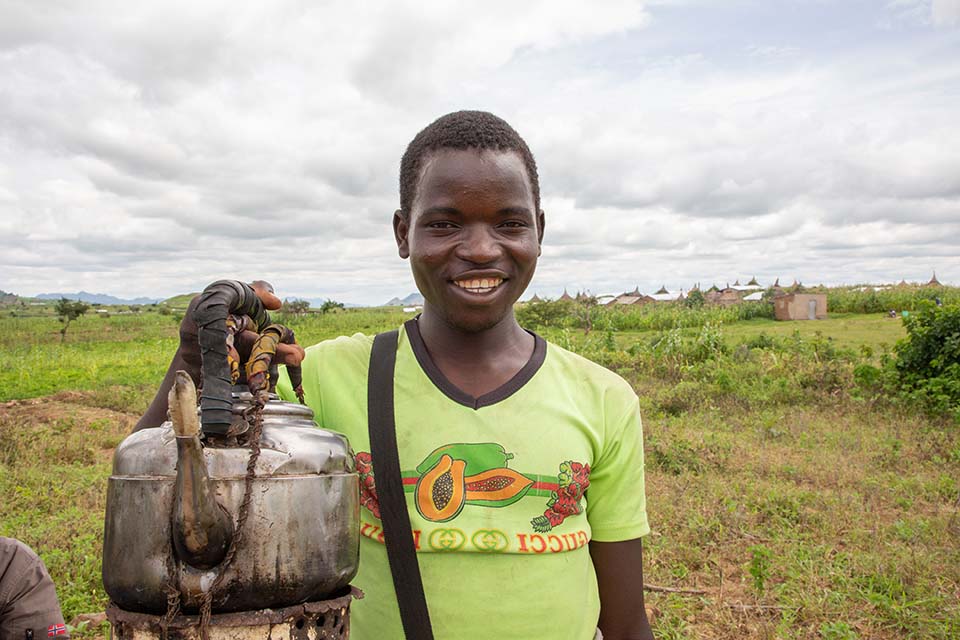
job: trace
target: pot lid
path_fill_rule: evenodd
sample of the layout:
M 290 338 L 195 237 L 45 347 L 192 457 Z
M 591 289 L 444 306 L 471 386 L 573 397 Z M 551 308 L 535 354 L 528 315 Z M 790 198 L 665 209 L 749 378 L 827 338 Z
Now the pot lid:
M 341 474 L 354 472 L 353 454 L 347 440 L 343 435 L 319 428 L 315 424 L 312 411 L 308 406 L 285 402 L 272 393 L 270 399 L 264 407 L 262 413 L 263 428 L 260 440 L 261 452 L 256 465 L 256 477 Z M 143 429 L 128 436 L 117 448 L 114 454 L 113 477 L 140 478 L 176 476 L 177 447 L 171 421 L 167 421 L 159 427 Z M 204 455 L 211 479 L 241 478 L 245 476 L 251 448 L 242 446 L 204 446 Z M 233 413 L 240 415 L 251 406 L 252 396 L 247 392 L 234 392 Z

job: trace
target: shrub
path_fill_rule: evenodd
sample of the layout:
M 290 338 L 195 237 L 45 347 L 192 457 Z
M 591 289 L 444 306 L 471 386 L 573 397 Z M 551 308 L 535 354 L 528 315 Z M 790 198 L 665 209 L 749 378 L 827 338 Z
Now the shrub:
M 775 346 L 775 340 L 764 332 L 762 332 L 757 335 L 750 337 L 745 343 L 746 346 L 751 349 L 773 349 Z
M 322 304 L 320 308 L 321 314 L 325 314 L 333 312 L 339 312 L 345 308 L 345 304 L 331 299 L 327 299 Z M 302 303 L 307 301 L 295 301 L 301 304 L 299 305 L 302 309 Z M 309 310 L 309 301 L 307 304 L 305 311 Z
M 529 302 L 519 307 L 516 312 L 517 321 L 523 326 L 533 329 L 548 327 L 566 327 L 565 321 L 570 317 L 572 309 L 572 303 L 565 300 L 557 300 L 555 301 Z
M 908 336 L 896 344 L 896 359 L 893 363 L 901 393 L 920 403 L 928 410 L 935 413 L 951 413 L 960 420 L 960 305 L 937 306 L 930 302 L 926 301 L 920 303 L 916 311 L 903 319 Z
M 702 327 L 693 347 L 693 354 L 694 358 L 700 361 L 707 360 L 726 352 L 726 347 L 723 338 L 723 333 L 719 323 L 706 322 Z
M 753 584 L 756 591 L 761 595 L 765 590 L 766 584 L 770 577 L 771 562 L 773 557 L 773 552 L 765 546 L 761 545 L 753 545 L 747 549 L 751 554 L 748 570 L 753 579 Z

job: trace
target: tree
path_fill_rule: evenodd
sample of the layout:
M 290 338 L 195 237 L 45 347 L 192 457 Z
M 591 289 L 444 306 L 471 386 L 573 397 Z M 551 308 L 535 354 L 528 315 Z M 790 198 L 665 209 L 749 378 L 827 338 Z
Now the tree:
M 326 299 L 322 304 L 320 310 L 322 314 L 325 314 L 332 311 L 336 312 L 335 311 L 344 309 L 344 304 L 340 302 L 335 301 L 331 299 Z
M 584 294 L 577 299 L 573 308 L 573 314 L 581 328 L 584 330 L 584 334 L 588 335 L 593 328 L 593 310 L 598 305 L 596 297 Z
M 900 388 L 934 412 L 952 413 L 960 420 L 960 305 L 951 305 L 939 307 L 928 301 L 920 301 L 916 310 L 903 320 L 908 335 L 895 345 L 896 357 L 894 364 Z
M 282 313 L 293 315 L 297 317 L 307 313 L 310 309 L 310 305 L 309 301 L 301 299 L 293 299 L 291 300 L 284 300 L 282 308 Z
M 698 309 L 704 306 L 705 302 L 705 297 L 699 289 L 692 289 L 687 295 L 683 302 L 684 305 L 688 308 L 693 308 Z
M 61 342 L 65 341 L 65 338 L 69 324 L 84 314 L 90 308 L 87 304 L 81 301 L 72 301 L 65 298 L 61 297 L 54 307 L 60 321 L 63 325 L 60 330 L 61 336 Z

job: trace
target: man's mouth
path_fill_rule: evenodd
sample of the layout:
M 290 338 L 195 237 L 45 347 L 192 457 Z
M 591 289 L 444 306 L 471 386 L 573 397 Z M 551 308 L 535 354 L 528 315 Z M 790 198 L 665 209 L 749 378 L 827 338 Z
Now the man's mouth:
M 480 278 L 478 279 L 454 280 L 454 284 L 460 288 L 475 294 L 483 294 L 494 290 L 503 283 L 503 278 Z

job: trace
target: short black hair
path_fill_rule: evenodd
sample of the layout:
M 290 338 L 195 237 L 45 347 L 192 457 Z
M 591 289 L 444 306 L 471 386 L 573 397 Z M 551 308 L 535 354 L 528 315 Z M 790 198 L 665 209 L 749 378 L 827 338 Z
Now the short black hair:
M 522 159 L 528 175 L 536 208 L 535 214 L 540 212 L 540 196 L 537 166 L 534 157 L 525 141 L 507 122 L 495 115 L 484 111 L 463 110 L 441 116 L 417 134 L 408 146 L 402 158 L 400 168 L 400 208 L 403 216 L 409 216 L 416 193 L 416 188 L 424 158 L 437 149 L 472 149 L 516 152 Z

